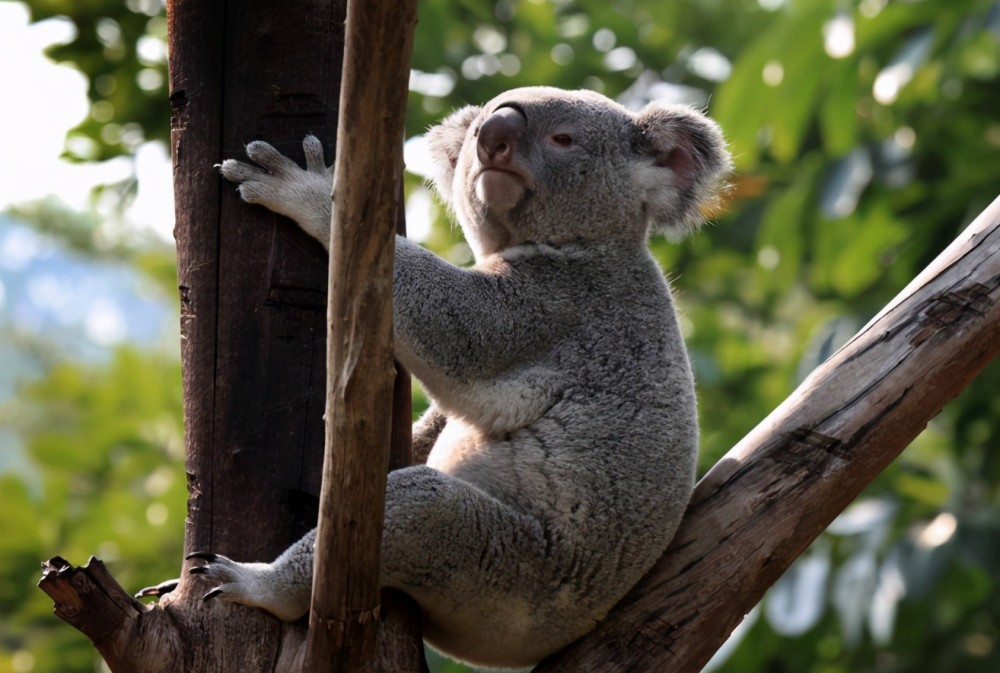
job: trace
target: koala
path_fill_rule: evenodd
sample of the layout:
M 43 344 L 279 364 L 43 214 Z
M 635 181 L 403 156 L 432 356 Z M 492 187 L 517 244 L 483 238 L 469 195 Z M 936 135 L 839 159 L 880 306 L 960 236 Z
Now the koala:
M 427 644 L 453 658 L 482 667 L 529 667 L 590 631 L 656 561 L 675 533 L 693 488 L 698 437 L 693 379 L 669 287 L 646 245 L 650 232 L 685 232 L 700 223 L 702 209 L 714 199 L 731 164 L 722 135 L 715 123 L 690 108 L 652 103 L 636 114 L 598 93 L 535 87 L 510 90 L 481 107 L 463 107 L 426 134 L 437 168 L 432 185 L 453 212 L 474 254 L 474 266 L 458 268 L 405 238 L 396 238 L 393 288 L 395 355 L 423 384 L 433 406 L 414 426 L 415 447 L 430 450 L 425 462 L 389 474 L 382 548 L 381 583 L 411 595 L 423 610 Z M 325 246 L 329 241 L 332 169 L 325 164 L 321 143 L 311 135 L 304 140 L 305 170 L 260 140 L 246 147 L 252 164 L 227 159 L 220 170 L 246 201 L 288 216 Z M 204 551 L 190 555 L 207 562 L 190 570 L 215 585 L 205 596 L 261 608 L 286 621 L 301 618 L 309 609 L 315 530 L 270 563 L 242 563 Z

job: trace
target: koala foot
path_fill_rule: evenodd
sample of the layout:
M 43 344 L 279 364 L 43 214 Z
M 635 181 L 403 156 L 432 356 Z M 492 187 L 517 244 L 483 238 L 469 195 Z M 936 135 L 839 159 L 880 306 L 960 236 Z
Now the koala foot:
M 215 598 L 252 607 L 258 607 L 285 621 L 294 621 L 308 611 L 310 584 L 306 584 L 304 596 L 301 586 L 297 587 L 289 583 L 292 578 L 271 563 L 246 563 L 236 562 L 224 556 L 207 552 L 193 552 L 186 556 L 186 560 L 195 559 L 205 560 L 207 564 L 191 568 L 190 574 L 203 577 L 216 586 L 203 595 L 204 602 Z
M 238 191 L 244 201 L 265 206 L 272 211 L 290 218 L 297 222 L 302 229 L 328 247 L 330 226 L 333 167 L 325 164 L 322 142 L 313 135 L 307 135 L 302 142 L 307 167 L 303 170 L 297 163 L 281 154 L 274 146 L 262 141 L 254 141 L 246 146 L 246 154 L 256 165 L 231 159 L 225 160 L 219 167 L 222 176 L 228 180 L 238 184 Z

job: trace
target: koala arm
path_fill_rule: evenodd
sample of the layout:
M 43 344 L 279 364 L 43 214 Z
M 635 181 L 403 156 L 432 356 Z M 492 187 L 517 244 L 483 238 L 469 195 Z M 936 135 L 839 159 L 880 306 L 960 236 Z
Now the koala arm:
M 549 321 L 540 309 L 542 302 L 534 300 L 504 261 L 497 257 L 476 268 L 462 270 L 407 239 L 397 236 L 394 291 L 397 356 L 421 381 L 430 375 L 445 380 L 486 378 L 496 373 L 538 339 Z M 219 169 L 226 179 L 237 183 L 242 198 L 295 220 L 301 228 L 329 249 L 332 169 L 324 164 L 322 143 L 311 134 L 302 141 L 307 166 L 303 169 L 267 142 L 255 141 L 246 146 L 247 156 L 258 165 L 227 159 Z
M 433 387 L 436 381 L 464 384 L 491 378 L 528 352 L 544 348 L 554 320 L 529 284 L 502 258 L 495 257 L 473 268 L 461 268 L 453 265 L 408 239 L 397 237 L 394 277 L 394 322 L 397 358 L 423 382 Z

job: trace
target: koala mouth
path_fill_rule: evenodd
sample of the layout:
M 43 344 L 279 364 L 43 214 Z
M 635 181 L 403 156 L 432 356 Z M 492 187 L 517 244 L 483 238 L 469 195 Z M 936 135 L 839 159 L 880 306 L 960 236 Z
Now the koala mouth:
M 493 212 L 505 213 L 513 208 L 520 202 L 526 191 L 526 183 L 524 178 L 519 174 L 506 169 L 486 166 L 481 170 L 475 181 L 475 190 L 477 198 Z

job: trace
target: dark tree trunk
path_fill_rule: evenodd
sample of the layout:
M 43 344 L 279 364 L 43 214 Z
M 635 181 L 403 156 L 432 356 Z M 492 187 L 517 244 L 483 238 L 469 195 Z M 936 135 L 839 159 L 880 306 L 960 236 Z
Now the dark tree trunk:
M 301 138 L 310 130 L 324 140 L 330 153 L 336 132 L 337 98 L 342 54 L 344 5 L 340 0 L 275 3 L 264 0 L 218 3 L 207 0 L 173 0 L 168 7 L 171 42 L 171 99 L 174 110 L 172 135 L 177 221 L 178 272 L 182 303 L 181 334 L 185 405 L 187 468 L 190 492 L 185 551 L 208 550 L 245 560 L 271 559 L 315 525 L 319 487 L 325 389 L 326 256 L 321 247 L 280 217 L 241 202 L 233 186 L 221 180 L 215 167 L 223 158 L 243 156 L 243 145 L 261 137 L 301 160 Z
M 245 143 L 262 137 L 301 161 L 301 139 L 308 130 L 322 138 L 332 157 L 343 49 L 344 0 L 275 3 L 264 0 L 219 3 L 208 0 L 173 0 L 168 8 L 171 62 L 172 136 L 177 220 L 178 272 L 182 298 L 182 367 L 184 374 L 187 467 L 190 494 L 184 551 L 209 550 L 240 560 L 270 560 L 315 525 L 321 473 L 325 395 L 325 363 L 327 258 L 320 246 L 276 215 L 241 203 L 233 187 L 221 180 L 213 166 L 225 158 L 242 156 Z M 263 613 L 216 602 L 200 606 L 204 585 L 188 579 L 184 564 L 182 582 L 167 609 L 183 612 L 199 644 L 192 671 L 270 671 L 280 647 L 287 657 L 305 637 L 306 624 L 284 625 Z
M 319 245 L 281 217 L 240 202 L 233 186 L 223 182 L 214 166 L 224 158 L 242 156 L 245 143 L 262 137 L 300 161 L 302 137 L 309 131 L 324 140 L 329 161 L 334 156 L 344 38 L 345 0 L 307 0 L 303 2 L 172 0 L 168 4 L 174 168 L 186 433 L 186 463 L 190 496 L 184 551 L 209 550 L 240 560 L 270 560 L 316 524 L 322 470 L 326 381 L 326 308 L 328 257 Z M 92 638 L 113 671 L 286 671 L 300 663 L 307 623 L 285 624 L 259 611 L 217 602 L 202 604 L 203 587 L 182 568 L 179 587 L 151 609 L 131 599 L 95 559 L 79 569 L 56 557 L 50 561 L 41 585 L 55 599 L 57 612 Z

